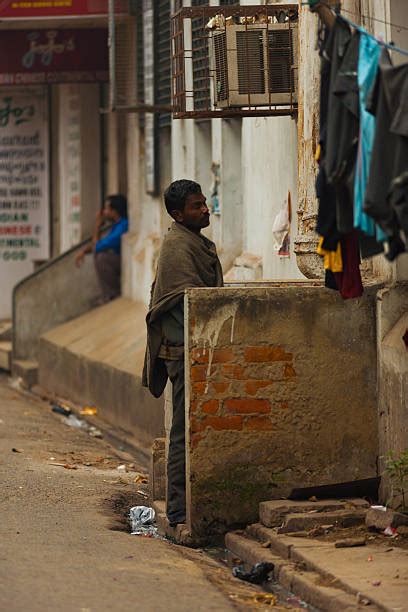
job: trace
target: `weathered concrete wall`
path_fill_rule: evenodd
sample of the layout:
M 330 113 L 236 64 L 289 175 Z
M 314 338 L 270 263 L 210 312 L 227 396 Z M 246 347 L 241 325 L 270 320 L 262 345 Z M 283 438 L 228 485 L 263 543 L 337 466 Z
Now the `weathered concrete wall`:
M 223 531 L 226 527 L 256 519 L 258 501 L 287 495 L 292 488 L 332 483 L 375 476 L 378 450 L 376 391 L 376 287 L 368 288 L 362 299 L 345 302 L 325 288 L 305 285 L 281 286 L 277 284 L 266 288 L 248 288 L 198 289 L 187 291 L 186 308 L 188 319 L 188 349 L 189 361 L 186 375 L 188 440 L 187 444 L 189 517 L 194 535 L 204 536 Z
M 92 303 L 100 294 L 100 290 L 91 256 L 87 257 L 83 266 L 79 270 L 75 265 L 75 256 L 77 249 L 74 248 L 62 257 L 51 264 L 41 269 L 34 275 L 27 278 L 15 287 L 13 298 L 13 357 L 19 359 L 36 359 L 39 337 L 47 331 L 87 311 L 92 307 Z
M 396 286 L 384 289 L 378 294 L 378 354 L 379 376 L 379 431 L 380 459 L 379 464 L 382 475 L 381 498 L 384 503 L 390 502 L 395 507 L 399 502 L 398 498 L 392 499 L 392 487 L 385 471 L 385 460 L 391 451 L 397 458 L 400 453 L 408 448 L 408 352 L 402 338 L 408 328 L 408 283 L 402 283 Z

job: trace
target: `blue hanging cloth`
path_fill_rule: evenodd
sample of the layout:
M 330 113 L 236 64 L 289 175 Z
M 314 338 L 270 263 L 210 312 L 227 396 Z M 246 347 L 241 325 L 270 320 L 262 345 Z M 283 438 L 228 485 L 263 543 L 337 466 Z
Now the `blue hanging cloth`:
M 376 118 L 366 110 L 366 103 L 376 79 L 381 51 L 381 45 L 372 37 L 359 28 L 361 32 L 359 49 L 358 76 L 360 111 L 360 130 L 354 190 L 354 226 L 368 235 L 375 237 L 380 242 L 386 240 L 387 236 L 363 210 L 366 188 L 369 175 L 371 158 L 376 127 Z

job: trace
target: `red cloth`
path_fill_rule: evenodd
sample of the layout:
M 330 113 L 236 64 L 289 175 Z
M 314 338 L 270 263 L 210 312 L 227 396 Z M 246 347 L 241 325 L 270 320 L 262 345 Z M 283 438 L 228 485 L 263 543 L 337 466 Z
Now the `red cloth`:
M 349 299 L 363 296 L 363 287 L 360 270 L 360 256 L 358 236 L 357 232 L 354 231 L 341 238 L 341 243 L 343 266 L 343 271 L 339 273 L 334 274 L 339 292 L 344 299 Z

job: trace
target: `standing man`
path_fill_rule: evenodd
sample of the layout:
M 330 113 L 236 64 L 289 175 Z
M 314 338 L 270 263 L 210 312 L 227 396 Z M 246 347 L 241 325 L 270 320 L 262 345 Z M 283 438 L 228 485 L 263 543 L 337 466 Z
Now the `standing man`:
M 156 398 L 163 393 L 168 377 L 172 383 L 173 415 L 170 437 L 167 472 L 168 487 L 167 496 L 167 514 L 170 525 L 173 526 L 186 521 L 185 476 L 185 390 L 184 367 L 184 289 L 195 287 L 218 287 L 223 285 L 222 270 L 214 243 L 201 234 L 201 230 L 210 224 L 210 216 L 205 197 L 202 193 L 200 185 L 193 181 L 184 179 L 173 182 L 164 193 L 165 208 L 174 221 L 162 244 L 155 280 L 152 287 L 150 309 L 147 316 L 147 346 L 143 382 Z
M 110 195 L 106 199 L 104 208 L 97 213 L 95 226 L 92 241 L 77 253 L 75 260 L 78 267 L 82 265 L 86 254 L 94 252 L 94 262 L 102 294 L 101 303 L 105 303 L 119 296 L 121 292 L 121 236 L 128 231 L 127 201 L 125 196 L 119 194 L 117 195 Z M 104 231 L 102 227 L 105 221 L 113 223 L 107 232 L 103 237 Z

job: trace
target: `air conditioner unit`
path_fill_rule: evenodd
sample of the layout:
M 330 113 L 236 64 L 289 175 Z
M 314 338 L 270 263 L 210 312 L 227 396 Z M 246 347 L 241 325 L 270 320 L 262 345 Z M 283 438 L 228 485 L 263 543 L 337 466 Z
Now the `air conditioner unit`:
M 267 24 L 260 23 L 243 25 L 234 24 L 228 25 L 222 30 L 211 32 L 211 63 L 215 80 L 214 103 L 217 108 L 260 106 L 285 106 L 297 103 L 298 83 L 298 25 L 285 23 Z

